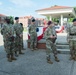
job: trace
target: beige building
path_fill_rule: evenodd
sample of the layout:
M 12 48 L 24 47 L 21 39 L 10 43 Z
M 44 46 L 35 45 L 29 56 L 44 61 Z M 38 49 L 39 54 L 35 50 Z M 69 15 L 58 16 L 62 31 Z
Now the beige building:
M 31 18 L 34 18 L 31 16 L 26 16 L 22 17 L 19 17 L 19 23 L 23 23 L 23 27 L 26 27 L 31 24 Z M 36 25 L 42 25 L 43 18 L 35 18 L 36 20 Z
M 30 25 L 29 20 L 30 18 L 31 20 L 32 16 L 22 16 L 24 17 L 19 17 L 19 23 L 23 23 L 23 27 L 27 27 L 28 25 L 29 23 Z

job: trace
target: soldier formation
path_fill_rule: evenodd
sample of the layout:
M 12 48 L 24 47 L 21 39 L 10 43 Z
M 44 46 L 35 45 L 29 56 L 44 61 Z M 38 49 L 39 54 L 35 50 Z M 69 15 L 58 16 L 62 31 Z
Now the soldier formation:
M 48 24 L 48 28 L 45 30 L 44 37 L 46 40 L 46 50 L 47 48 L 46 53 L 46 57 L 47 63 L 52 64 L 54 63 L 51 61 L 50 53 L 53 52 L 54 56 L 56 62 L 59 62 L 60 61 L 57 56 L 58 52 L 56 46 L 56 42 L 55 42 L 57 38 L 57 36 L 54 24 L 52 21 L 48 21 L 47 26 Z M 70 58 L 71 60 L 75 60 L 76 62 L 76 19 L 73 20 L 73 24 L 70 28 L 69 26 L 69 30 L 67 36 L 69 44 L 70 52 L 71 57 Z M 33 18 L 32 23 L 29 28 L 30 38 L 31 42 L 30 40 L 30 46 L 31 50 L 33 50 L 37 49 L 37 32 L 38 30 L 35 24 L 35 20 Z M 60 53 L 60 52 L 59 51 L 59 53 Z
M 7 55 L 7 59 L 10 63 L 11 62 L 14 60 L 18 60 L 15 58 L 18 57 L 18 54 L 23 54 L 25 53 L 22 53 L 23 45 L 22 46 L 23 41 L 22 43 L 23 39 L 22 41 L 23 37 L 23 28 L 21 24 L 17 22 L 19 22 L 19 17 L 15 17 L 15 22 L 16 20 L 15 24 L 11 24 L 10 22 L 10 18 L 8 17 L 6 17 L 5 22 L 1 30 L 1 34 L 3 35 L 4 47 L 7 54 L 6 57 Z M 15 57 L 15 56 L 16 56 L 17 57 Z
M 7 58 L 9 62 L 12 62 L 13 60 L 17 60 L 16 57 L 18 57 L 19 54 L 25 54 L 21 51 L 24 50 L 23 43 L 23 29 L 24 31 L 23 24 L 21 23 L 19 23 L 19 17 L 15 17 L 15 21 L 17 21 L 13 24 L 11 24 L 10 21 L 9 17 L 6 17 L 5 22 L 1 30 L 1 34 L 3 35 L 4 47 L 7 54 Z M 53 52 L 54 56 L 56 62 L 59 62 L 59 60 L 57 56 L 58 52 L 57 53 L 56 43 L 57 35 L 55 30 L 54 23 L 52 21 L 48 21 L 47 26 L 48 24 L 48 28 L 47 28 L 44 33 L 44 37 L 46 40 L 46 50 L 47 48 L 46 53 L 46 57 L 47 63 L 52 64 L 54 63 L 51 61 L 50 53 Z M 71 60 L 75 60 L 76 62 L 76 19 L 73 20 L 73 24 L 70 28 L 69 26 L 68 33 L 67 37 L 70 49 L 70 53 L 71 57 L 70 58 Z M 31 21 L 31 25 L 29 25 L 29 27 L 28 31 L 30 35 L 30 49 L 33 51 L 37 49 L 37 33 L 38 29 L 36 24 L 35 26 L 35 19 L 32 19 Z

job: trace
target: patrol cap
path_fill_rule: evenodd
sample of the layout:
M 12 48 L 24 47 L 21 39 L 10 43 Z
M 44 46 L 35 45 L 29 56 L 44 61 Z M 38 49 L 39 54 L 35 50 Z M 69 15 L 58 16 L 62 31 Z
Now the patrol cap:
M 22 25 L 24 24 L 20 23 L 21 26 L 24 26 Z
M 32 22 L 35 22 L 35 19 L 32 19 Z
M 24 25 L 22 23 L 19 24 Z
M 47 25 L 49 25 L 53 23 L 52 21 L 48 21 Z
M 74 18 L 72 22 L 75 22 L 76 20 L 76 18 Z
M 18 20 L 19 18 L 20 17 L 15 17 L 15 20 Z

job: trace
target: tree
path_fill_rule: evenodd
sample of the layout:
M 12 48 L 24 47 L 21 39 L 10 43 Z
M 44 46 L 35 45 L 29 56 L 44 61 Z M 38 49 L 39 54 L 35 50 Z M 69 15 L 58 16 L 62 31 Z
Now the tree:
M 75 15 L 75 19 L 76 17 L 76 7 L 74 7 Z
M 68 22 L 72 22 L 74 18 L 70 18 L 69 17 Z
M 46 16 L 46 19 L 49 21 L 50 20 L 50 16 Z
M 13 16 L 9 16 L 10 18 L 11 25 L 12 24 L 14 24 L 14 17 Z

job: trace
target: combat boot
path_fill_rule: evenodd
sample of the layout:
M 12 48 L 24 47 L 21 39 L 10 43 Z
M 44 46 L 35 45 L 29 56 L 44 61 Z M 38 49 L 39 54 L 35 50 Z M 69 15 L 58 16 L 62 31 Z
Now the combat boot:
M 24 48 L 22 48 L 22 50 L 27 50 Z
M 17 60 L 14 56 L 12 52 L 11 56 L 11 60 Z
M 76 62 L 76 53 L 74 59 Z
M 34 48 L 34 50 L 37 50 L 37 48 Z
M 76 55 L 74 59 L 76 62 Z
M 70 60 L 75 60 L 75 55 L 71 55 Z
M 20 49 L 19 51 L 19 54 L 24 54 L 23 51 L 22 53 Z
M 56 55 L 54 55 L 55 59 L 56 62 L 60 62 L 60 61 Z
M 74 53 L 73 55 L 73 60 L 75 60 L 76 62 L 76 57 Z
M 32 51 L 34 51 L 33 47 L 31 50 Z
M 52 64 L 53 64 L 53 63 L 50 58 L 51 57 L 47 57 L 47 63 Z
M 70 60 L 73 60 L 74 58 L 72 56 L 68 59 Z
M 7 54 L 8 61 L 11 62 L 12 62 L 10 55 L 11 54 Z
M 60 54 L 62 52 L 58 51 L 56 52 Z
M 17 51 L 15 51 L 15 56 L 18 57 Z

